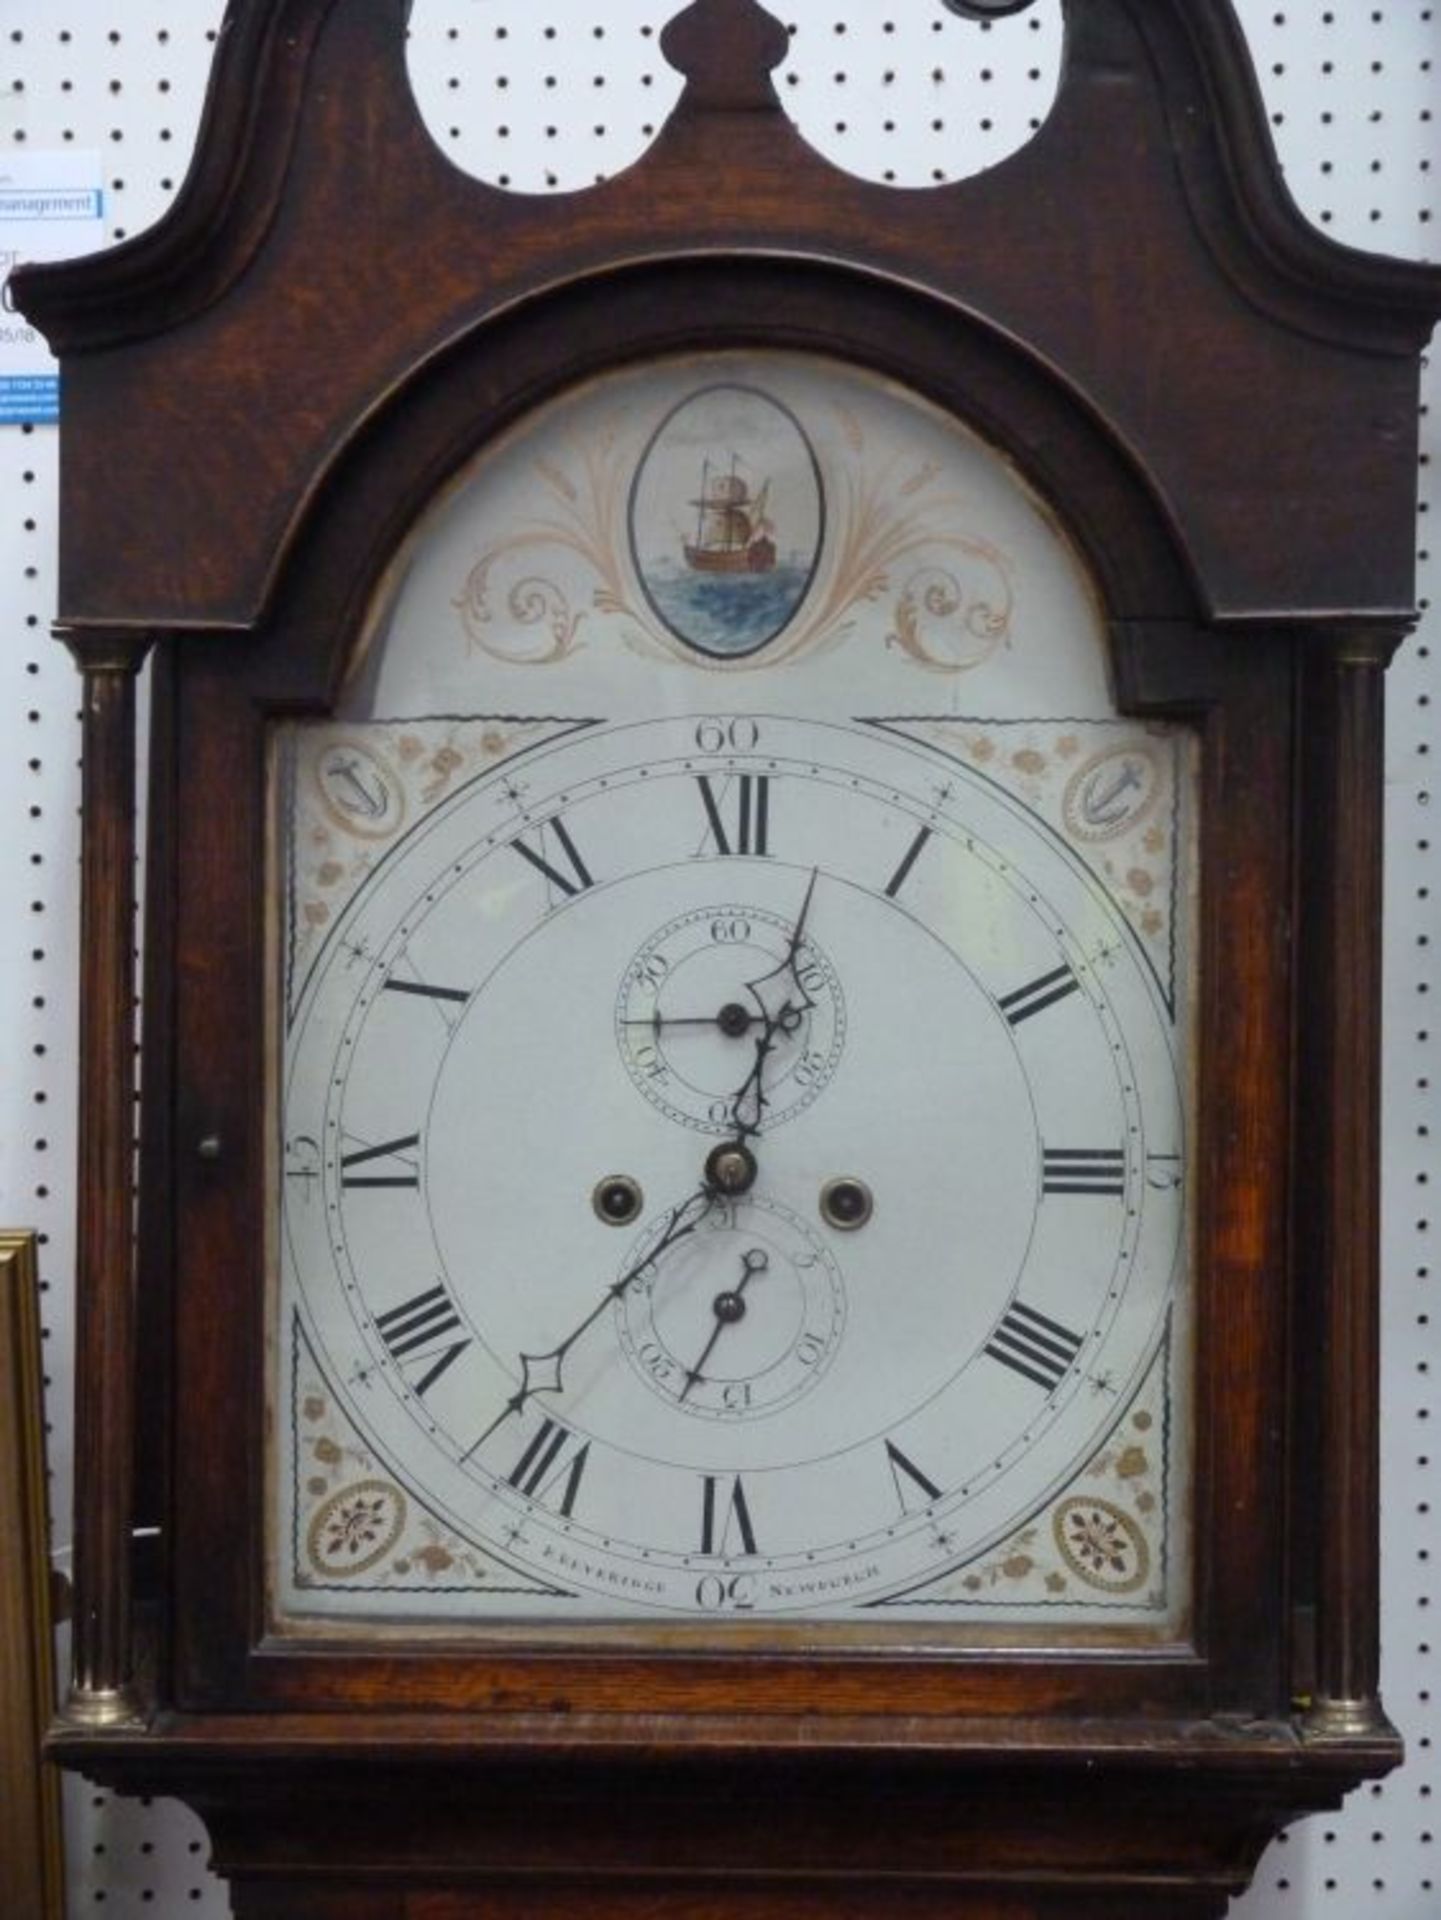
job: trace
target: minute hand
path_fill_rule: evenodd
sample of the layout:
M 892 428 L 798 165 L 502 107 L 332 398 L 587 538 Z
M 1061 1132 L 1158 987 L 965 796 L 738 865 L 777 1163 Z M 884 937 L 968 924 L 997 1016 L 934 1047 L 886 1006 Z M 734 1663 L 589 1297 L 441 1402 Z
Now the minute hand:
M 760 1134 L 767 1103 L 764 1086 L 766 1065 L 778 1032 L 793 1032 L 815 1003 L 801 982 L 796 964 L 820 871 L 814 867 L 782 961 L 775 968 L 745 984 L 759 1007 L 762 1031 L 756 1042 L 755 1064 L 732 1104 L 732 1118 L 739 1144 L 746 1145 Z M 788 974 L 796 996 L 787 993 L 773 1014 L 762 988 Z
M 790 969 L 799 986 L 799 979 L 796 975 L 795 960 L 803 939 L 804 931 L 819 876 L 819 868 L 815 867 L 812 871 L 799 916 L 796 921 L 789 944 L 784 964 Z
M 599 1301 L 558 1346 L 543 1355 L 520 1354 L 521 1384 L 494 1419 L 461 1458 L 468 1459 L 508 1420 L 521 1414 L 536 1394 L 558 1394 L 564 1390 L 564 1365 L 571 1351 L 624 1292 L 673 1245 L 696 1231 L 721 1196 L 708 1180 L 668 1211 L 659 1239 L 601 1295 Z

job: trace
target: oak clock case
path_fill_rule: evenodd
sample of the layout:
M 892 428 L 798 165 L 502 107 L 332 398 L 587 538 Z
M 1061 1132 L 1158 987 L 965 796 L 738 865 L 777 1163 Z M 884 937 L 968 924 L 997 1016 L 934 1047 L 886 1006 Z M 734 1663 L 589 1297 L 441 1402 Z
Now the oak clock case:
M 270 1616 L 281 1636 L 517 1633 L 720 1646 L 741 1625 L 751 1644 L 904 1644 L 919 1625 L 953 1643 L 1154 1645 L 1176 1640 L 1190 1619 L 1191 1384 L 1189 1182 L 1198 753 L 1191 730 L 1117 713 L 1096 586 L 1075 548 L 998 451 L 914 392 L 838 361 L 770 350 L 658 359 L 568 391 L 477 454 L 413 530 L 384 585 L 336 712 L 272 730 L 274 1275 L 270 1343 Z
M 1441 300 L 1435 273 L 1346 253 L 1305 228 L 1285 194 L 1227 0 L 1069 0 L 1058 102 L 1025 152 L 969 181 L 906 194 L 839 175 L 803 144 L 776 96 L 786 30 L 757 0 L 692 0 L 660 36 L 685 90 L 641 162 L 566 204 L 493 190 L 451 168 L 420 125 L 405 71 L 403 0 L 239 0 L 228 21 L 195 173 L 166 225 L 102 259 L 15 275 L 13 293 L 61 352 L 66 396 L 61 626 L 86 675 L 74 1673 L 55 1753 L 123 1791 L 178 1793 L 203 1812 L 244 1920 L 495 1920 L 539 1911 L 991 1920 L 1215 1920 L 1276 1830 L 1396 1764 L 1377 1675 L 1377 1030 L 1383 669 L 1412 618 L 1417 367 Z M 134 1218 L 134 674 L 153 653 L 139 1233 Z

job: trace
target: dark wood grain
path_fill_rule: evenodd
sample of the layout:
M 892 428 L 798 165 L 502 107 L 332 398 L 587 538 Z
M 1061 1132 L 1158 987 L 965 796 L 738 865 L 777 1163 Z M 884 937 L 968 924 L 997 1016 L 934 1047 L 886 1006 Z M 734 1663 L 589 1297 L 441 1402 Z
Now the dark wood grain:
M 403 0 L 254 0 L 233 10 L 196 173 L 159 227 L 96 261 L 17 274 L 15 299 L 67 353 L 67 408 L 80 429 L 65 467 L 61 610 L 66 621 L 250 626 L 270 600 L 277 567 L 336 461 L 383 400 L 396 404 L 435 352 L 548 287 L 590 280 L 628 262 L 779 251 L 848 263 L 858 276 L 921 278 L 942 298 L 1022 340 L 1110 422 L 1167 500 L 1215 609 L 1231 617 L 1291 614 L 1309 604 L 1401 612 L 1411 603 L 1417 357 L 1435 313 L 1434 273 L 1350 253 L 1306 228 L 1283 187 L 1229 0 L 1071 0 L 1065 86 L 1040 135 L 1006 163 L 953 186 L 902 195 L 838 172 L 806 145 L 777 105 L 712 103 L 690 88 L 644 161 L 600 188 L 536 199 L 471 181 L 446 162 L 419 120 L 404 67 Z M 698 10 L 682 46 L 696 69 L 734 74 L 739 0 Z M 168 491 L 172 538 L 161 551 L 145 537 L 144 500 Z M 1258 544 L 1246 529 L 1286 502 L 1286 538 Z M 103 451 L 127 447 L 123 474 Z
M 775 111 L 780 104 L 770 75 L 783 62 L 789 46 L 789 35 L 774 15 L 752 0 L 734 0 L 717 8 L 716 0 L 695 0 L 672 19 L 661 35 L 661 48 L 671 66 L 684 76 L 691 104 L 711 112 Z
M 696 0 L 663 38 L 688 85 L 645 159 L 601 188 L 539 199 L 482 186 L 449 166 L 422 128 L 404 69 L 404 0 L 239 0 L 227 18 L 195 169 L 169 217 L 101 259 L 16 274 L 14 297 L 62 350 L 66 388 L 61 620 L 88 667 L 78 1677 L 103 1695 L 130 1678 L 129 1473 L 138 1382 L 153 1396 L 139 1435 L 143 1511 L 164 1530 L 149 1727 L 59 1731 L 55 1753 L 123 1790 L 180 1793 L 204 1814 L 248 1920 L 466 1920 L 535 1914 L 1084 1920 L 1218 1916 L 1278 1827 L 1394 1764 L 1400 1750 L 1376 1700 L 1376 1117 L 1381 666 L 1411 621 L 1419 353 L 1441 308 L 1441 275 L 1341 250 L 1302 222 L 1282 184 L 1238 23 L 1227 0 L 1069 0 L 1066 79 L 1041 134 L 1002 166 L 937 192 L 900 194 L 844 176 L 807 148 L 775 98 L 785 33 L 757 0 Z M 605 370 L 678 350 L 769 345 L 837 356 L 907 384 L 996 444 L 1085 553 L 1104 605 L 1121 708 L 1194 726 L 1202 752 L 1194 1619 L 1172 1646 L 1008 1653 L 943 1633 L 847 1647 L 777 1630 L 708 1643 L 605 1632 L 372 1647 L 267 1637 L 263 1550 L 267 1245 L 267 733 L 277 714 L 323 713 L 336 697 L 372 595 L 417 516 L 467 460 L 538 404 Z M 129 670 L 154 626 L 167 630 L 153 732 L 138 1319 L 130 1270 Z
M 185 1752 L 152 1745 L 137 1776 L 154 1792 L 181 1779 L 212 1829 L 216 1865 L 240 1891 L 240 1912 L 286 1911 L 281 1892 L 341 1903 L 348 1892 L 375 1900 L 386 1887 L 414 1903 L 401 1911 L 471 1912 L 525 1910 L 565 1913 L 583 1885 L 602 1914 L 659 1899 L 662 1911 L 801 1917 L 833 1907 L 880 1920 L 895 1902 L 985 1914 L 988 1900 L 1054 1916 L 1125 1913 L 1169 1920 L 1178 1912 L 1216 1913 L 1245 1881 L 1275 1823 L 1337 1790 L 1299 1772 L 1294 1739 L 1277 1738 L 1268 1764 L 1258 1763 L 1256 1741 L 1199 1730 L 1193 1757 L 1165 1768 L 1085 1750 L 1078 1738 L 1064 1763 L 977 1744 L 968 1762 L 940 1750 L 896 1750 L 879 1773 L 858 1754 L 824 1762 L 739 1736 L 730 1753 L 690 1760 L 597 1748 L 591 1777 L 456 1743 L 408 1772 L 393 1747 L 347 1753 L 339 1725 L 328 1747 L 313 1738 L 282 1756 L 274 1742 L 214 1726 L 207 1743 L 183 1733 Z M 124 1768 L 115 1754 L 96 1760 L 100 1777 Z

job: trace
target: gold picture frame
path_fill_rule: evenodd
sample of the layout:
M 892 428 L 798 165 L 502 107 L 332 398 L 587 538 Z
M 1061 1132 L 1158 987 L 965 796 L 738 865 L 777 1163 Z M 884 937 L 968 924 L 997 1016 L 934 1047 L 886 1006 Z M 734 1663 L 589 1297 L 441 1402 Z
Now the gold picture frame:
M 34 1233 L 0 1230 L 0 1913 L 42 1920 L 62 1920 L 64 1909 L 63 1845 L 58 1774 L 41 1758 L 41 1743 L 55 1706 L 36 1241 Z

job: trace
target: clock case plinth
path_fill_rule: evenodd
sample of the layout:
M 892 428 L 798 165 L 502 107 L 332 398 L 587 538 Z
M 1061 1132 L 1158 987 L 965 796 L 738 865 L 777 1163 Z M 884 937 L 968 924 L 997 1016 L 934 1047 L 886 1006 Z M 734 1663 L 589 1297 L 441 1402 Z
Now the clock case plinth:
M 894 1920 L 1218 1920 L 1277 1828 L 1302 1812 L 1337 1803 L 1348 1785 L 1396 1757 L 1387 1736 L 1309 1749 L 1294 1727 L 1214 1721 L 1180 1727 L 1115 1717 L 1051 1728 L 1008 1721 L 866 1723 L 800 1715 L 739 1717 L 605 1716 L 562 1730 L 558 1717 L 497 1714 L 436 1722 L 385 1715 L 348 1723 L 311 1717 L 254 1724 L 205 1716 L 163 1717 L 146 1732 L 83 1745 L 86 1772 L 134 1791 L 181 1795 L 204 1816 L 241 1920 L 521 1920 L 549 1912 L 589 1920 L 737 1915 L 738 1920 Z M 82 1753 L 63 1735 L 57 1750 Z
M 1024 152 L 966 183 L 903 195 L 841 175 L 803 145 L 775 97 L 785 33 L 753 0 L 697 0 L 665 34 L 688 88 L 645 159 L 606 186 L 540 200 L 487 188 L 450 168 L 419 123 L 404 69 L 404 0 L 236 0 L 227 18 L 195 166 L 174 211 L 152 232 L 94 260 L 17 274 L 15 299 L 61 352 L 66 394 L 60 628 L 86 674 L 85 919 L 75 1684 L 53 1753 L 123 1791 L 177 1793 L 204 1813 L 243 1916 L 613 1914 L 1219 1915 L 1274 1830 L 1400 1757 L 1377 1698 L 1377 1126 L 1382 671 L 1412 621 L 1418 362 L 1441 303 L 1441 276 L 1338 249 L 1300 221 L 1282 186 L 1237 22 L 1226 0 L 1068 0 L 1066 73 L 1056 109 Z M 1185 1645 L 1011 1654 L 935 1643 L 780 1651 L 740 1639 L 703 1653 L 545 1645 L 360 1647 L 269 1640 L 262 1587 L 266 1111 L 262 1063 L 265 724 L 273 714 L 326 711 L 382 572 L 414 517 L 475 450 L 540 401 L 605 368 L 668 352 L 766 344 L 862 362 L 954 410 L 1011 456 L 1086 553 L 1105 599 L 1122 709 L 1194 722 L 1203 742 L 1194 1623 Z M 153 649 L 140 1235 L 128 1215 L 133 672 Z M 134 1523 L 159 1528 L 159 1551 L 130 1552 Z

